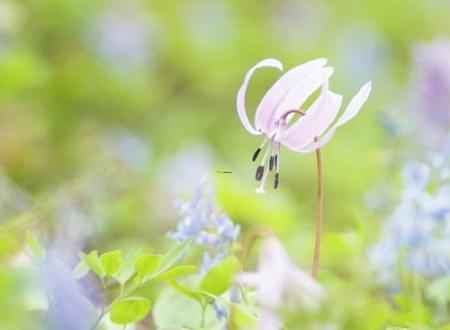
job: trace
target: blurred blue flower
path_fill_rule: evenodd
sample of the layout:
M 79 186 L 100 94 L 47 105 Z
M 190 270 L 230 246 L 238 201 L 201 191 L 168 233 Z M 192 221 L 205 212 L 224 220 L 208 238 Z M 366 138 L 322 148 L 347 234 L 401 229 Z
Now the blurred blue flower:
M 161 165 L 158 169 L 159 177 L 159 183 L 162 190 L 167 192 L 173 196 L 177 196 L 191 192 L 196 189 L 200 180 L 212 171 L 212 164 L 214 160 L 214 154 L 212 149 L 206 144 L 196 143 L 183 148 L 163 161 Z
M 215 204 L 211 186 L 204 181 L 197 189 L 192 200 L 187 202 L 178 200 L 174 202 L 174 206 L 178 211 L 180 218 L 176 231 L 172 231 L 168 233 L 168 237 L 182 242 L 191 239 L 195 244 L 204 248 L 203 259 L 201 270 L 202 276 L 213 266 L 228 256 L 231 249 L 240 234 L 240 226 L 234 224 L 232 220 L 225 214 L 221 211 L 217 211 Z M 217 320 L 222 320 L 227 319 L 228 315 L 227 308 L 215 300 L 212 304 L 216 311 Z
M 153 56 L 153 48 L 152 27 L 147 19 L 140 13 L 140 9 L 126 3 L 122 5 L 115 5 L 110 9 L 101 14 L 91 28 L 90 35 L 92 47 L 96 50 L 98 54 L 118 68 L 131 68 L 144 64 L 149 65 Z
M 82 293 L 80 288 L 73 276 L 70 268 L 56 255 L 50 255 L 42 266 L 43 274 L 47 287 L 47 291 L 50 299 L 49 304 L 48 329 L 60 329 L 77 330 L 88 329 L 94 323 L 95 315 L 95 310 L 93 306 Z
M 400 201 L 383 228 L 383 235 L 370 252 L 371 261 L 377 267 L 380 282 L 387 286 L 398 285 L 399 271 L 406 271 L 428 277 L 438 277 L 450 274 L 450 182 L 448 174 L 450 167 L 450 155 L 444 151 L 438 154 L 431 155 L 426 163 L 411 161 L 406 163 L 402 172 L 403 189 Z
M 132 169 L 138 172 L 143 172 L 151 159 L 151 145 L 144 137 L 122 129 L 114 129 L 106 138 L 106 146 L 108 150 L 115 159 Z
M 180 242 L 192 239 L 195 244 L 202 246 L 206 249 L 203 256 L 203 263 L 202 272 L 207 272 L 214 264 L 223 259 L 229 254 L 229 250 L 238 237 L 240 232 L 240 226 L 234 224 L 230 218 L 225 214 L 216 210 L 212 193 L 212 189 L 203 182 L 197 189 L 192 200 L 188 202 L 176 200 L 174 206 L 178 211 L 180 218 L 176 231 L 172 231 L 167 234 L 169 238 L 178 240 Z

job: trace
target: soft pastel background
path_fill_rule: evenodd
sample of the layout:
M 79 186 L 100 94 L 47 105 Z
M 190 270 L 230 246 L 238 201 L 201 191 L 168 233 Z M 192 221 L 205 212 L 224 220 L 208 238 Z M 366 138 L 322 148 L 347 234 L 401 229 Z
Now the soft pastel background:
M 28 271 L 29 262 L 23 252 L 24 231 L 29 228 L 53 251 L 57 251 L 74 266 L 78 250 L 132 249 L 139 247 L 162 253 L 171 243 L 164 234 L 176 225 L 177 218 L 171 204 L 175 198 L 189 198 L 206 173 L 215 185 L 219 204 L 235 222 L 241 224 L 244 236 L 251 226 L 265 226 L 282 238 L 293 258 L 307 271 L 310 267 L 314 234 L 315 208 L 315 160 L 313 154 L 296 154 L 282 149 L 281 187 L 264 195 L 255 195 L 254 166 L 250 157 L 261 141 L 247 134 L 236 117 L 235 96 L 246 71 L 259 60 L 270 56 L 281 60 L 287 68 L 317 57 L 326 57 L 336 70 L 330 86 L 343 95 L 345 103 L 367 79 L 373 81 L 373 93 L 360 115 L 339 131 L 335 138 L 323 151 L 325 174 L 325 231 L 321 280 L 330 295 L 329 307 L 314 317 L 334 329 L 385 329 L 399 315 L 389 296 L 378 286 L 375 273 L 367 257 L 369 247 L 376 242 L 386 215 L 392 210 L 400 186 L 399 171 L 405 158 L 424 158 L 428 149 L 438 148 L 439 137 L 429 140 L 420 125 L 429 115 L 419 105 L 422 91 L 420 50 L 434 40 L 450 37 L 450 2 L 446 0 L 295 1 L 269 0 L 166 1 L 0 0 L 0 329 L 35 329 L 43 299 L 34 290 L 39 280 Z M 276 69 L 258 71 L 250 86 L 248 108 L 253 110 L 264 92 L 279 75 Z M 304 320 L 296 314 L 293 328 L 300 328 Z M 437 121 L 448 132 L 449 122 L 446 117 Z M 216 171 L 233 171 L 217 175 Z M 431 50 L 432 54 L 447 50 Z

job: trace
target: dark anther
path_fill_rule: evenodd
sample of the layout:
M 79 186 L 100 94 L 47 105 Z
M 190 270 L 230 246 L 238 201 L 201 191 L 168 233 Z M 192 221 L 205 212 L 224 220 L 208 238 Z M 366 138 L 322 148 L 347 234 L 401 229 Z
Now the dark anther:
M 260 181 L 262 178 L 264 171 L 264 166 L 258 166 L 257 169 L 255 177 L 257 181 Z
M 258 147 L 255 152 L 252 158 L 252 161 L 255 161 L 257 158 L 261 150 L 261 149 L 262 148 Z
M 277 173 L 275 174 L 274 185 L 274 189 L 277 189 L 279 184 L 279 173 Z
M 271 172 L 274 166 L 275 158 L 274 156 L 270 156 L 269 167 L 269 169 Z
M 278 156 L 276 153 L 274 163 L 275 167 L 278 167 Z

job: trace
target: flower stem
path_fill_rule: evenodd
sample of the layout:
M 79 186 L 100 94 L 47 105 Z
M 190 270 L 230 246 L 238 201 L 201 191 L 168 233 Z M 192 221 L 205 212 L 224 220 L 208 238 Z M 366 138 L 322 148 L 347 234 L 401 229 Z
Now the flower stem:
M 323 227 L 323 178 L 322 159 L 320 149 L 316 149 L 316 154 L 317 176 L 317 210 L 316 231 L 314 253 L 312 269 L 312 277 L 316 279 L 318 274 L 320 263 L 320 252 L 322 235 Z
M 246 262 L 251 249 L 256 241 L 260 238 L 264 238 L 273 235 L 270 231 L 264 228 L 258 227 L 256 227 L 251 229 L 249 233 L 246 236 L 246 238 L 243 244 L 240 257 L 241 264 L 245 267 Z

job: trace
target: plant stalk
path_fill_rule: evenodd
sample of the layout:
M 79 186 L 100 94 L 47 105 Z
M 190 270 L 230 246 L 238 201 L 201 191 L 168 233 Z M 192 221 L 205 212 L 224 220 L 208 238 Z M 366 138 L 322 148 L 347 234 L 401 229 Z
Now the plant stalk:
M 320 149 L 316 149 L 316 155 L 317 177 L 317 210 L 316 231 L 314 251 L 312 270 L 312 277 L 316 280 L 319 270 L 320 264 L 321 242 L 323 230 L 323 173 L 321 152 Z

